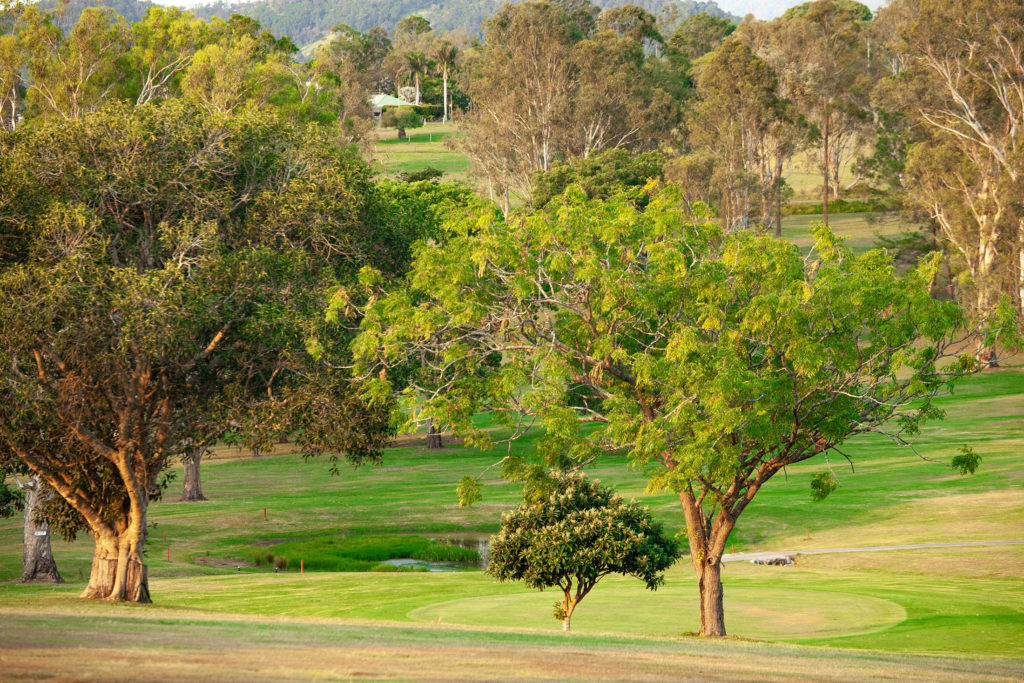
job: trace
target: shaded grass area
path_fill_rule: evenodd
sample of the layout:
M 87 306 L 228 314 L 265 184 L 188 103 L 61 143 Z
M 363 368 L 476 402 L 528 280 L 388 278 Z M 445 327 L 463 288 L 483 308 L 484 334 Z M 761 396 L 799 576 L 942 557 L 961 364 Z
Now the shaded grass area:
M 915 231 L 918 227 L 908 222 L 896 212 L 879 212 L 877 213 L 853 213 L 830 215 L 829 224 L 838 236 L 845 237 L 846 245 L 858 254 L 876 247 L 878 236 L 893 237 L 903 232 Z M 789 240 L 806 252 L 814 242 L 810 230 L 812 223 L 821 221 L 822 217 L 819 213 L 810 215 L 795 215 L 785 216 L 782 221 L 782 229 L 783 237 Z

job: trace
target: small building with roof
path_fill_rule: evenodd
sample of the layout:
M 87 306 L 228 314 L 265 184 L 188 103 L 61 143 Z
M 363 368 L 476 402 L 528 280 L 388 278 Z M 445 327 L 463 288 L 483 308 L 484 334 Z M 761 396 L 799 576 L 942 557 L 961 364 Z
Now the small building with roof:
M 375 119 L 379 119 L 383 111 L 386 107 L 415 106 L 414 103 L 403 100 L 393 96 L 381 93 L 377 93 L 370 97 L 370 101 Z

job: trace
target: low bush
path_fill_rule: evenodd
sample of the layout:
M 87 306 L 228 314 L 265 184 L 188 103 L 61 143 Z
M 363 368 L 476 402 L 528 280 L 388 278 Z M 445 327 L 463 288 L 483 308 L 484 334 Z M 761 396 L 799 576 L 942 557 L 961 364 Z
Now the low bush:
M 896 209 L 897 205 L 893 199 L 885 198 L 871 198 L 862 200 L 840 199 L 829 202 L 829 211 L 834 214 L 849 213 L 858 213 L 888 211 Z M 820 202 L 812 203 L 786 204 L 785 213 L 789 215 L 807 215 L 822 214 L 824 205 Z

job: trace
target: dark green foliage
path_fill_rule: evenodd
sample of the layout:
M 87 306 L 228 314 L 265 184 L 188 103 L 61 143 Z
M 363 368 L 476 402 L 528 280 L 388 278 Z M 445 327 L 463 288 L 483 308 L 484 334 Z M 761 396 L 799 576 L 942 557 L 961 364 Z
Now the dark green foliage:
M 567 162 L 558 162 L 547 172 L 540 171 L 534 174 L 532 204 L 536 209 L 547 205 L 553 197 L 561 195 L 570 184 L 577 184 L 582 188 L 588 199 L 606 199 L 622 191 L 638 209 L 647 205 L 648 197 L 644 188 L 650 180 L 662 178 L 665 159 L 661 153 L 652 151 L 633 156 L 623 149 L 612 149 L 583 159 L 574 159 Z
M 12 486 L 6 481 L 7 473 L 0 467 L 0 518 L 8 517 L 22 509 L 24 498 L 23 494 L 16 486 Z
M 815 474 L 811 481 L 811 496 L 814 501 L 822 501 L 838 488 L 839 484 L 838 480 L 831 471 L 825 471 Z
M 487 572 L 500 581 L 522 581 L 530 588 L 543 589 L 556 586 L 565 592 L 565 601 L 556 608 L 556 618 L 567 620 L 576 604 L 607 574 L 620 574 L 639 578 L 648 589 L 655 590 L 664 582 L 663 572 L 676 562 L 679 550 L 675 541 L 663 535 L 660 524 L 654 522 L 647 510 L 632 502 L 626 503 L 610 489 L 588 479 L 580 472 L 563 473 L 552 472 L 547 480 L 547 494 L 535 503 L 526 503 L 503 516 L 501 530 L 492 538 Z
M 829 202 L 829 212 L 838 214 L 847 213 L 858 213 L 888 211 L 896 209 L 898 205 L 894 199 L 887 197 L 880 197 L 862 200 L 850 199 L 837 199 Z M 811 203 L 789 204 L 785 206 L 784 212 L 789 215 L 816 215 L 822 213 L 822 202 L 813 202 Z
M 951 464 L 952 468 L 959 471 L 961 475 L 974 474 L 979 466 L 982 458 L 977 454 L 973 450 L 970 446 L 965 445 L 960 448 L 960 455 L 955 456 L 952 460 Z
M 872 18 L 872 12 L 867 6 L 854 0 L 833 0 L 837 11 L 858 21 L 870 21 Z M 792 19 L 804 16 L 815 3 L 813 0 L 790 8 L 785 11 L 783 15 L 783 19 Z
M 273 547 L 273 562 L 283 559 L 287 566 L 297 567 L 301 559 L 306 571 L 396 571 L 389 565 L 379 567 L 385 560 L 407 558 L 428 562 L 479 562 L 480 556 L 475 550 L 438 542 L 418 536 L 350 536 L 337 538 L 323 538 L 284 542 Z
M 687 17 L 677 28 L 673 34 L 668 40 L 668 46 L 677 51 L 681 55 L 692 61 L 712 51 L 722 43 L 735 29 L 735 24 L 727 19 L 718 17 L 713 17 L 705 13 L 699 13 Z
M 462 28 L 477 35 L 484 20 L 498 12 L 503 4 L 503 0 L 399 0 L 369 0 L 365 2 L 332 2 L 328 0 L 260 0 L 236 4 L 219 1 L 212 4 L 199 6 L 195 10 L 198 15 L 205 18 L 216 16 L 227 19 L 233 12 L 251 16 L 276 35 L 289 35 L 301 46 L 326 37 L 337 24 L 346 24 L 360 31 L 366 31 L 378 25 L 390 31 L 401 21 L 416 13 L 429 16 L 431 28 L 442 31 Z M 637 0 L 635 4 L 656 15 L 663 7 L 671 5 L 677 8 L 680 19 L 699 12 L 740 20 L 724 12 L 713 2 L 654 0 Z M 595 6 L 606 9 L 621 4 L 615 0 L 597 0 Z M 586 25 L 585 18 L 593 16 L 583 10 L 580 17 Z
M 392 127 L 400 130 L 400 137 L 406 128 L 418 128 L 423 126 L 423 116 L 417 112 L 413 106 L 399 106 L 401 107 L 390 108 L 382 113 L 380 123 L 384 127 Z
M 39 8 L 43 10 L 53 10 L 66 7 L 62 23 L 67 26 L 73 26 L 86 8 L 95 7 L 103 7 L 110 8 L 130 23 L 134 23 L 142 20 L 149 8 L 154 6 L 154 3 L 144 0 L 43 0 L 38 3 Z
M 442 170 L 430 166 L 415 171 L 403 172 L 398 173 L 399 179 L 403 182 L 412 182 L 429 181 L 437 179 L 445 175 Z

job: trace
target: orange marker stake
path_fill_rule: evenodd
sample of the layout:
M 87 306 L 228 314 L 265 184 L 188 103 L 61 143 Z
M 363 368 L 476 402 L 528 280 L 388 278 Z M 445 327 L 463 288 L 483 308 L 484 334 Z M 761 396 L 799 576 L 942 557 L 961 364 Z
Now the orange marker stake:
M 304 560 L 300 559 L 300 574 L 304 573 Z
M 806 528 L 806 540 L 810 540 L 809 528 Z
M 264 519 L 266 522 L 267 518 L 267 508 L 264 508 Z

